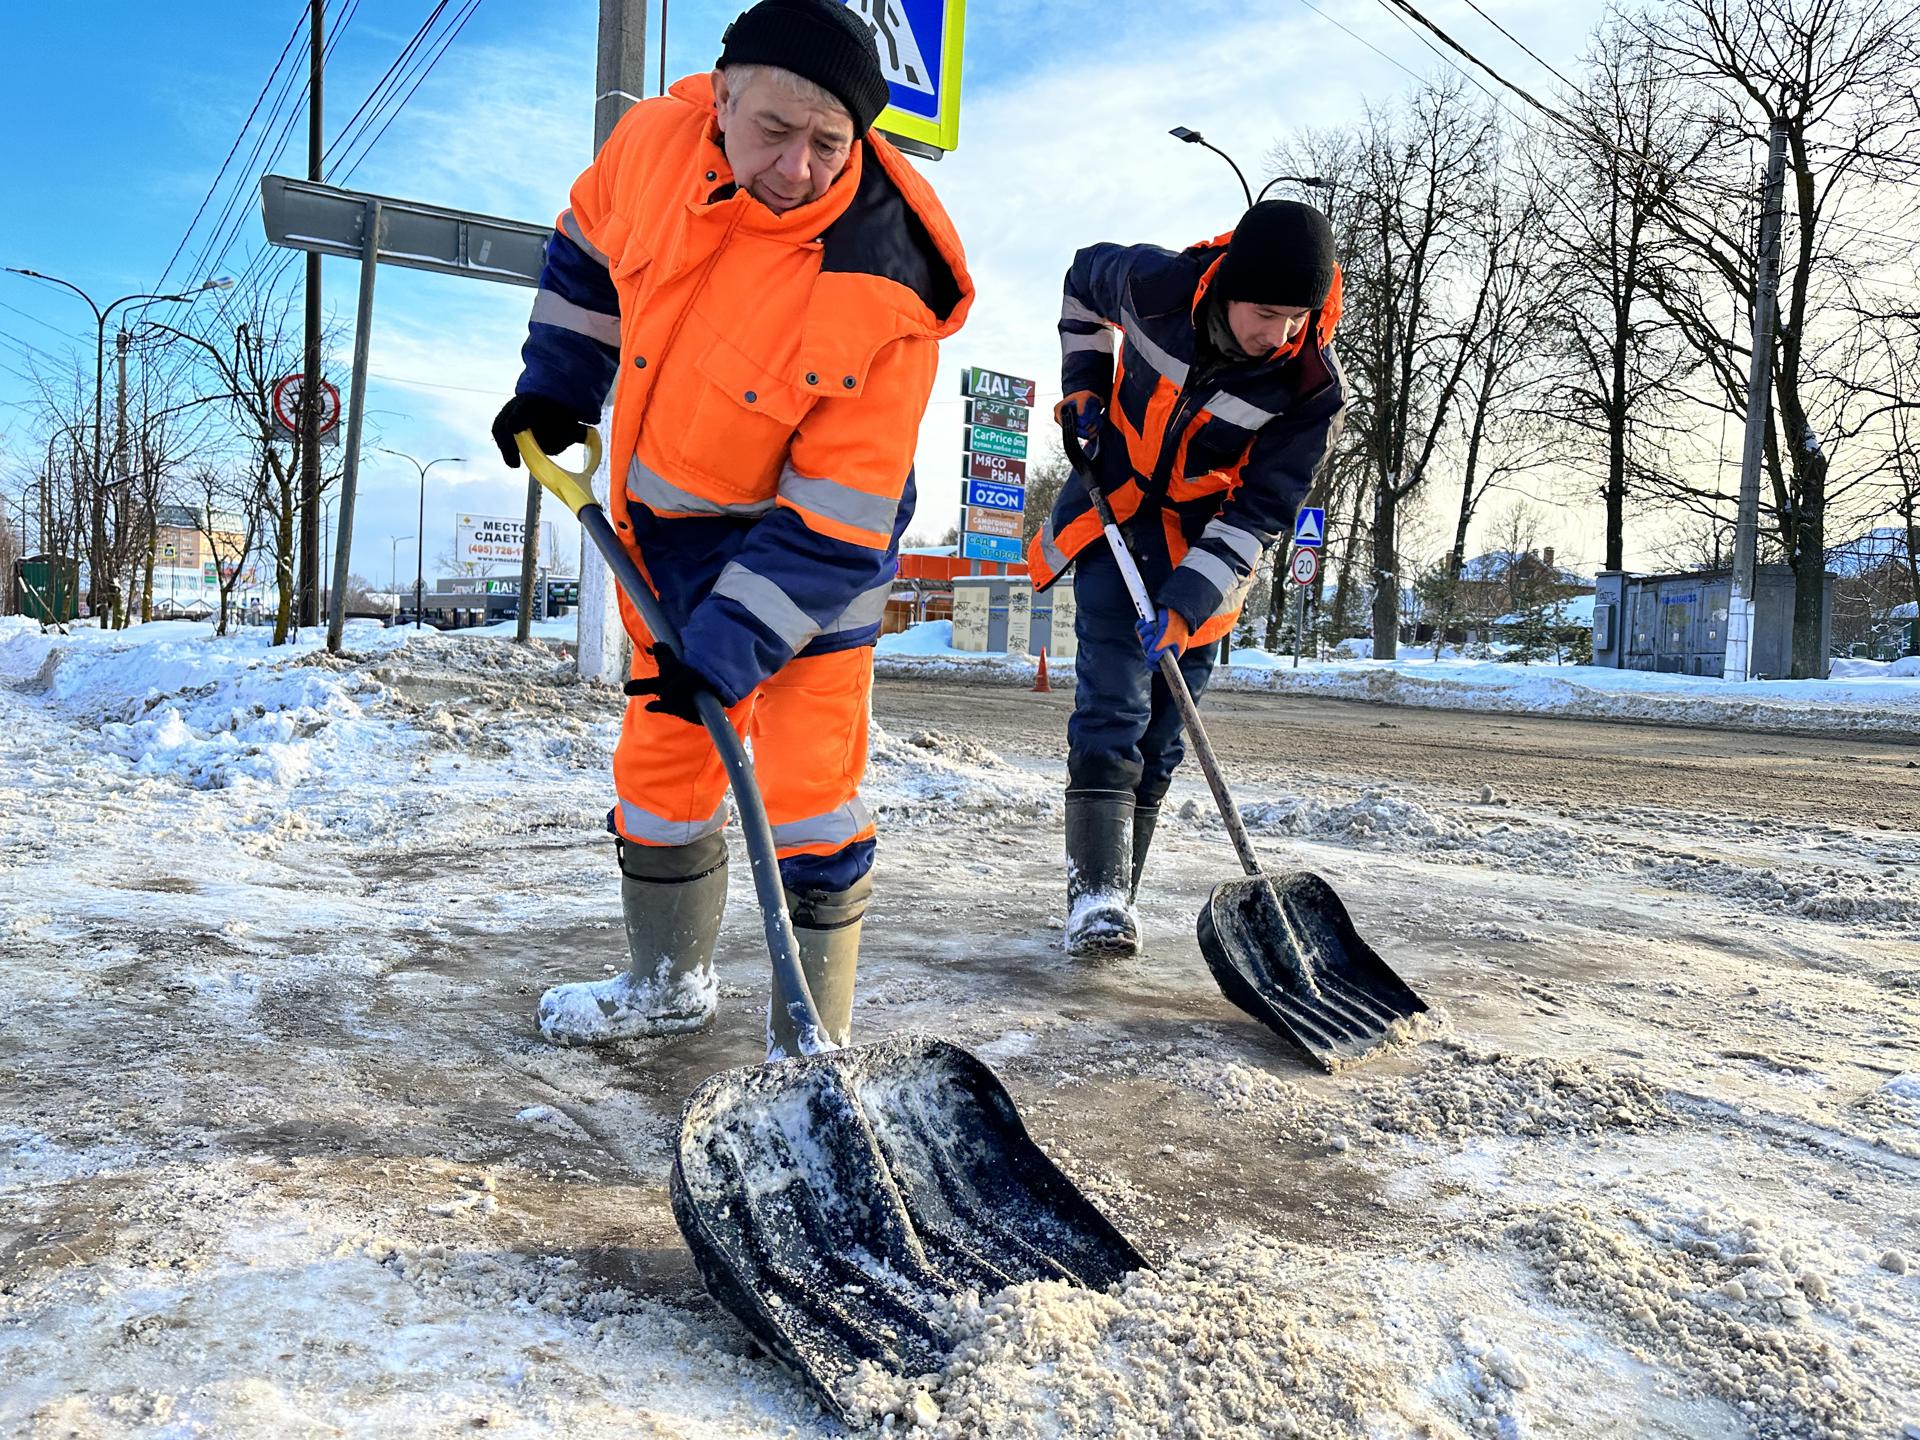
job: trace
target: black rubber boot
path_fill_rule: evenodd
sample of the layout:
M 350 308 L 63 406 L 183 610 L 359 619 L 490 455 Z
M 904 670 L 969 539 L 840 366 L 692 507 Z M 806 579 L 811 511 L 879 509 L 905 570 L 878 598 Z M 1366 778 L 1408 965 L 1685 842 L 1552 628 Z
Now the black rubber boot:
M 843 892 L 787 890 L 786 894 L 804 976 L 827 1035 L 837 1046 L 848 1044 L 863 917 L 873 890 L 871 872 Z M 799 1056 L 798 1035 L 790 1016 L 776 1009 L 770 1010 L 768 1029 L 768 1059 L 789 1058 Z
M 1137 900 L 1138 890 L 1164 798 L 1170 786 L 1170 779 L 1143 784 L 1136 792 L 1132 834 L 1132 864 L 1129 900 Z
M 1082 958 L 1124 958 L 1138 954 L 1138 927 L 1130 900 L 1130 860 L 1135 808 L 1133 792 L 1112 790 L 1069 790 L 1066 794 L 1066 842 L 1069 910 L 1064 940 L 1069 953 Z

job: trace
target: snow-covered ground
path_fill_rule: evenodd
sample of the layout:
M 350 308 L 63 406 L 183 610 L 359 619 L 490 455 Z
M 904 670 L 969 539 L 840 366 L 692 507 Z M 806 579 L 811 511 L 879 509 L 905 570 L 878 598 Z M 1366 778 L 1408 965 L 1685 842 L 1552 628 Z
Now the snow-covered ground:
M 1362 926 L 1436 1008 L 1393 1052 L 1333 1077 L 1311 1072 L 1216 994 L 1193 947 L 1193 913 L 1230 858 L 1203 788 L 1182 778 L 1148 877 L 1146 958 L 1094 969 L 1059 954 L 1059 762 L 996 749 L 955 682 L 951 721 L 879 735 L 868 788 L 884 833 L 855 1027 L 865 1036 L 922 1028 L 969 1046 L 1006 1080 L 1034 1133 L 1156 1262 L 1109 1294 L 1034 1285 L 956 1305 L 942 1373 L 858 1391 L 880 1423 L 946 1437 L 1863 1436 L 1920 1433 L 1920 834 L 1868 825 L 1635 805 L 1578 808 L 1487 788 L 1253 778 L 1238 797 L 1264 854 L 1333 877 Z M 739 882 L 722 945 L 722 1019 L 712 1032 L 596 1053 L 543 1048 L 529 1022 L 541 986 L 623 964 L 604 815 L 619 696 L 575 681 L 555 647 L 354 626 L 343 659 L 180 623 L 60 638 L 0 622 L 0 984 L 12 1018 L 0 1040 L 0 1433 L 55 1436 L 822 1436 L 835 1427 L 701 1292 L 666 1211 L 665 1180 L 680 1101 L 705 1074 L 756 1060 L 765 966 Z M 1911 681 L 1841 679 L 1832 698 L 1787 700 L 1801 729 L 1874 696 L 1912 718 Z M 1415 667 L 1321 666 L 1368 695 Z
M 1323 662 L 1249 648 L 1236 649 L 1211 682 L 1222 689 L 1252 689 L 1416 707 L 1764 729 L 1920 735 L 1920 656 L 1892 662 L 1837 660 L 1825 681 L 1756 681 L 1733 685 L 1714 679 L 1650 672 L 1472 658 L 1450 652 L 1436 662 L 1430 647 L 1408 647 L 1393 661 L 1340 657 Z M 951 621 L 929 621 L 880 640 L 882 672 L 906 675 L 951 671 L 1030 684 L 1038 668 L 1034 658 L 956 650 L 951 643 Z M 1049 671 L 1070 678 L 1074 662 L 1049 659 Z

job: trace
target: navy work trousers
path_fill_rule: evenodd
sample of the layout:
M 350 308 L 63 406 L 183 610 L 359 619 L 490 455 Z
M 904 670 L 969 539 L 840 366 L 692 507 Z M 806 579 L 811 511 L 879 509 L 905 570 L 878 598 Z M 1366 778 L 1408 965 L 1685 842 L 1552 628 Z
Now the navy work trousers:
M 1185 752 L 1184 723 L 1161 675 L 1148 670 L 1135 624 L 1137 617 L 1118 566 L 1104 537 L 1079 552 L 1073 564 L 1077 643 L 1075 709 L 1069 721 L 1068 789 L 1132 790 L 1139 804 L 1159 804 Z M 1196 702 L 1205 691 L 1218 656 L 1218 642 L 1190 648 L 1179 665 Z M 1143 573 L 1150 596 L 1166 576 Z

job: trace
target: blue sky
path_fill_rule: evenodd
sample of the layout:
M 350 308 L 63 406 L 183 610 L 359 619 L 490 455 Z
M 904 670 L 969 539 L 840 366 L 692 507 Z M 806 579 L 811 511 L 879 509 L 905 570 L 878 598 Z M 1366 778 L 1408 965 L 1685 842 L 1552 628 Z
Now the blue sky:
M 1270 145 L 1299 127 L 1340 124 L 1392 99 L 1441 62 L 1373 0 L 1131 0 L 1062 4 L 976 2 L 968 21 L 960 151 L 926 170 L 958 224 L 981 295 L 968 327 L 944 348 L 942 373 L 921 436 L 919 534 L 932 535 L 957 518 L 961 366 L 978 364 L 1037 378 L 1043 405 L 1056 395 L 1058 280 L 1076 247 L 1102 238 L 1181 245 L 1231 227 L 1241 207 L 1239 187 L 1219 158 L 1166 137 L 1172 124 L 1194 126 L 1253 170 Z M 104 299 L 155 285 L 305 6 L 304 0 L 177 0 L 165 6 L 93 0 L 78 4 L 0 6 L 0 51 L 13 60 L 0 95 L 0 193 L 0 263 L 58 274 Z M 589 155 L 597 0 L 486 0 L 348 183 L 355 188 L 549 223 Z M 450 546 L 454 513 L 518 514 L 525 481 L 493 455 L 486 425 L 514 382 L 530 291 L 383 268 L 378 278 L 367 420 L 370 441 L 420 455 L 469 457 L 433 472 L 427 495 L 427 557 Z M 92 364 L 93 319 L 78 298 L 18 276 L 0 275 L 0 473 L 9 479 L 36 462 L 24 375 L 73 354 Z M 330 140 L 431 9 L 433 0 L 360 0 L 340 35 L 326 78 Z M 416 480 L 411 466 L 370 450 L 364 460 L 353 568 L 378 582 L 387 577 L 392 537 L 415 531 Z M 1570 69 L 1600 11 L 1598 0 L 1501 0 L 1485 7 L 1553 64 Z M 667 79 L 710 66 L 735 1 L 671 0 Z M 167 285 L 242 271 L 261 242 L 255 165 L 240 202 L 236 244 L 224 255 L 196 255 L 211 228 L 204 220 Z M 1547 87 L 1551 79 L 1458 0 L 1435 0 L 1428 12 L 1518 82 Z M 1553 540 L 1584 561 L 1597 549 L 1597 518 L 1575 506 L 1557 513 Z M 327 307 L 351 318 L 356 266 L 326 261 Z M 274 171 L 305 174 L 304 120 Z M 355 0 L 329 0 L 336 27 Z

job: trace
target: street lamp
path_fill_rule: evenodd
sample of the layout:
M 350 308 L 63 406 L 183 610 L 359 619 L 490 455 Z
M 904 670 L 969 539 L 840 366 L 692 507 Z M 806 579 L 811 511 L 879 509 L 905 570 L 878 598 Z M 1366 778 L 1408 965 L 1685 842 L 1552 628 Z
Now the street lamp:
M 107 319 L 118 306 L 135 301 L 191 301 L 206 291 L 230 288 L 235 282 L 229 277 L 210 279 L 190 290 L 178 293 L 158 292 L 141 292 L 118 297 L 103 308 L 82 288 L 68 281 L 29 269 L 6 266 L 8 271 L 63 287 L 83 299 L 96 316 L 96 379 L 94 412 L 94 447 L 92 459 L 94 490 L 92 505 L 92 550 L 96 559 L 105 553 L 104 506 L 100 487 L 102 483 L 104 361 L 104 337 Z M 100 567 L 97 563 L 90 569 L 89 604 L 98 621 L 100 614 Z
M 390 537 L 390 594 L 393 602 L 391 607 L 393 618 L 397 621 L 398 601 L 396 552 L 398 543 L 403 540 L 416 537 L 413 535 Z
M 415 627 L 417 632 L 422 626 L 424 559 L 424 498 L 426 473 L 439 463 L 465 463 L 465 457 L 442 457 L 423 463 L 411 455 L 386 447 L 376 447 L 383 452 L 406 460 L 414 465 L 419 475 L 419 506 L 415 587 L 416 609 Z
M 1188 127 L 1176 126 L 1169 131 L 1170 135 L 1184 143 L 1197 144 L 1221 156 L 1233 170 L 1242 187 L 1249 209 L 1265 197 L 1274 184 L 1285 182 L 1297 183 L 1306 187 L 1332 190 L 1332 182 L 1322 177 L 1281 175 L 1269 180 L 1256 197 L 1240 168 L 1226 152 L 1208 142 L 1201 133 Z

